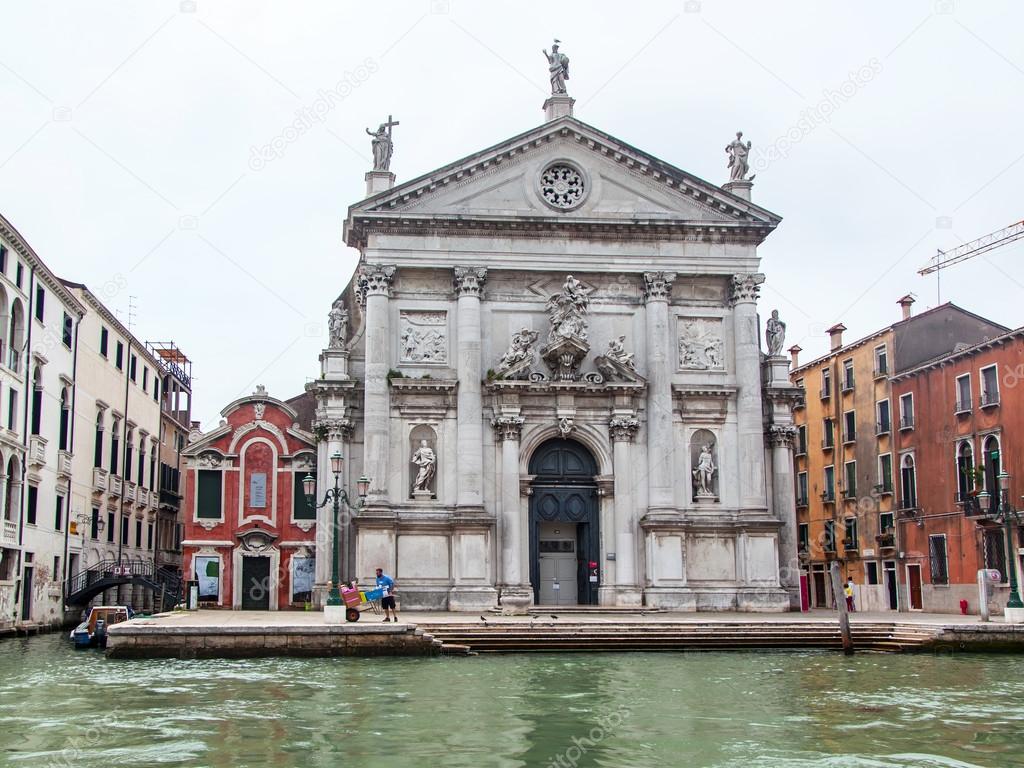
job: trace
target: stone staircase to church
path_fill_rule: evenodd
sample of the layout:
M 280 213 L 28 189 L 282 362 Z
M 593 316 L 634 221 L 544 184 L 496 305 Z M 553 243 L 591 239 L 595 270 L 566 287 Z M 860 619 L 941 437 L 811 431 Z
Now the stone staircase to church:
M 457 622 L 420 622 L 418 626 L 445 645 L 466 646 L 473 652 L 578 652 L 797 649 L 839 650 L 843 647 L 837 622 L 713 622 L 629 621 L 587 622 L 538 618 L 533 621 L 502 622 L 497 620 L 477 623 Z M 925 649 L 935 640 L 939 628 L 898 622 L 878 622 L 853 624 L 852 635 L 855 649 L 866 651 L 901 652 Z

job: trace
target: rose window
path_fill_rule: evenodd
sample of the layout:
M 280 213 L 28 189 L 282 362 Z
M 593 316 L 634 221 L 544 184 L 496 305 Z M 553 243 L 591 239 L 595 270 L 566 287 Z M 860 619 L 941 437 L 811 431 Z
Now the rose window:
M 586 191 L 585 180 L 581 172 L 575 168 L 566 164 L 555 164 L 545 169 L 540 178 L 541 194 L 545 201 L 554 208 L 565 210 L 573 208 L 582 202 Z

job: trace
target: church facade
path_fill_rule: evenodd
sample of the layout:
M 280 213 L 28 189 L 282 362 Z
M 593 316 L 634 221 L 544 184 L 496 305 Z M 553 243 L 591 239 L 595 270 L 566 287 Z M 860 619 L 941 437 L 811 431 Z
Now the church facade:
M 370 581 L 376 566 L 395 576 L 404 609 L 524 611 L 529 605 L 657 606 L 680 610 L 784 611 L 799 605 L 792 452 L 792 404 L 798 395 L 788 381 L 788 358 L 778 356 L 782 336 L 763 354 L 757 300 L 762 281 L 757 247 L 779 223 L 779 217 L 751 202 L 745 167 L 719 188 L 575 119 L 572 98 L 557 91 L 545 104 L 546 121 L 538 127 L 396 187 L 389 169 L 390 133 L 375 137 L 375 155 L 386 159 L 367 175 L 369 197 L 348 209 L 345 242 L 360 251 L 359 267 L 331 309 L 329 346 L 321 352 L 321 377 L 306 387 L 316 398 L 318 488 L 330 486 L 329 455 L 338 450 L 346 457 L 346 485 L 353 490 L 360 474 L 370 478 L 369 496 L 333 533 L 325 510 L 318 523 L 316 582 L 321 598 L 329 579 L 334 533 L 339 537 L 343 577 Z

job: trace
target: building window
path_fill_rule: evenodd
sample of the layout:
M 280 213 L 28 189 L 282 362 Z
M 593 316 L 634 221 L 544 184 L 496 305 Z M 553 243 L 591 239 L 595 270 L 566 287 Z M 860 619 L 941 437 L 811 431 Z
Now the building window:
M 316 520 L 316 510 L 307 503 L 302 484 L 302 479 L 310 472 L 306 471 L 293 472 L 293 519 L 298 520 Z
M 800 506 L 807 506 L 808 502 L 808 476 L 806 471 L 804 472 L 799 472 L 797 476 L 797 496 L 796 503 Z
M 823 436 L 822 447 L 825 449 L 830 449 L 834 447 L 834 423 L 832 419 L 826 418 L 823 422 Z
M 889 453 L 878 456 L 878 488 L 879 492 L 884 494 L 893 492 L 893 476 L 892 455 Z
M 874 348 L 874 374 L 877 378 L 888 374 L 887 346 L 884 344 Z
M 876 434 L 880 435 L 887 434 L 891 431 L 891 424 L 890 403 L 888 399 L 876 402 Z
M 957 476 L 957 486 L 958 490 L 957 501 L 964 502 L 975 489 L 973 450 L 970 441 L 962 441 L 957 448 L 956 462 Z
M 147 523 L 147 550 L 154 550 L 153 529 L 154 527 L 152 523 Z
M 913 455 L 909 454 L 903 456 L 901 463 L 901 488 L 902 494 L 901 499 L 900 508 L 905 509 L 913 509 L 917 508 L 916 484 L 916 469 Z
M 115 517 L 114 513 L 108 511 L 106 527 L 107 531 L 107 542 L 114 543 L 115 531 Z
M 109 332 L 107 328 L 101 326 L 100 337 L 100 341 L 99 350 L 101 355 L 106 358 L 108 355 L 108 350 Z
M 855 380 L 854 375 L 854 366 L 852 358 L 843 362 L 843 391 L 850 391 L 854 389 Z
M 115 365 L 119 370 L 123 370 L 123 366 L 124 346 L 121 341 L 117 341 L 116 345 L 115 360 Z
M 69 350 L 72 346 L 73 332 L 73 319 L 68 313 L 64 312 L 63 316 L 62 331 L 62 342 Z
M 100 410 L 97 415 L 95 430 L 94 455 L 94 467 L 102 467 L 103 449 L 104 414 Z
M 824 523 L 823 546 L 825 552 L 836 552 L 835 541 L 835 522 L 831 520 L 826 520 Z
M 145 485 L 145 462 L 146 458 L 145 451 L 145 436 L 141 436 L 140 439 L 137 457 L 137 481 L 140 487 Z
M 143 366 L 142 386 L 143 392 L 148 392 L 149 370 L 147 366 Z
M 855 550 L 859 549 L 859 541 L 857 519 L 855 516 L 845 517 L 845 528 L 844 549 L 849 550 Z
M 22 288 L 23 280 L 24 268 L 22 262 L 16 262 L 16 279 L 15 281 L 18 288 Z
M 113 422 L 111 438 L 110 444 L 111 448 L 109 470 L 112 475 L 119 475 L 118 467 L 119 449 L 119 421 L 115 418 Z
M 907 393 L 900 396 L 899 400 L 900 408 L 900 430 L 914 429 L 914 414 L 913 393 Z
M 943 534 L 929 535 L 930 570 L 931 568 L 931 583 L 943 585 L 948 584 L 948 570 L 946 536 Z
M 834 466 L 831 465 L 824 468 L 824 490 L 822 495 L 823 501 L 834 501 L 835 497 L 835 485 Z
M 63 529 L 64 505 L 64 497 L 57 494 L 56 499 L 54 524 L 55 531 L 60 531 Z
M 153 393 L 153 401 L 159 401 L 160 379 L 154 374 Z
M 12 389 L 9 390 L 8 403 L 8 429 L 12 430 L 16 430 L 18 405 L 17 402 L 18 398 L 17 391 Z
M 980 404 L 982 408 L 997 405 L 999 401 L 998 374 L 996 365 L 992 365 L 981 369 L 980 373 L 981 383 L 981 387 Z
M 983 539 L 984 553 L 984 562 L 986 568 L 998 570 L 1001 576 L 1000 583 L 1008 583 L 1008 574 L 1004 531 L 1000 528 L 984 529 Z
M 829 369 L 823 369 L 821 372 L 821 398 L 824 399 L 831 397 L 831 378 Z
M 878 585 L 879 581 L 878 570 L 878 564 L 874 561 L 865 563 L 866 569 L 866 583 L 869 585 Z
M 98 539 L 99 529 L 100 509 L 97 507 L 93 507 L 91 511 L 90 528 L 90 538 L 94 540 Z
M 891 534 L 894 529 L 894 516 L 892 512 L 883 512 L 879 514 L 879 527 L 881 535 Z
M 222 515 L 222 473 L 218 470 L 197 470 L 197 501 L 196 514 L 197 518 L 210 519 L 220 519 Z
M 843 495 L 847 498 L 855 498 L 857 491 L 856 461 L 849 461 L 844 464 L 844 484 Z
M 807 429 L 806 425 L 799 425 L 797 429 L 797 455 L 805 455 L 807 452 Z
M 39 366 L 35 366 L 33 377 L 32 404 L 31 418 L 30 423 L 32 435 L 40 435 L 43 399 L 43 394 L 42 375 Z
M 6 273 L 6 263 L 7 259 L 8 251 L 7 247 L 0 245 L 0 272 Z
M 150 455 L 149 480 L 150 478 L 149 487 L 151 491 L 156 491 L 156 469 L 157 455 L 156 448 L 154 445 L 151 449 Z
M 809 552 L 809 525 L 806 523 L 800 523 L 798 527 L 798 551 L 804 553 Z
M 65 387 L 61 389 L 60 410 L 60 417 L 58 441 L 58 449 L 64 451 L 68 450 L 68 443 L 70 419 L 70 401 L 68 389 Z
M 36 289 L 35 317 L 40 322 L 44 322 L 45 289 L 40 285 Z
M 972 401 L 970 375 L 964 374 L 955 378 L 955 413 L 967 413 L 971 411 Z
M 143 529 L 141 520 L 135 520 L 135 545 L 138 549 L 142 547 L 142 535 Z
M 129 520 L 126 516 L 122 516 L 121 523 L 121 543 L 124 547 L 129 545 L 129 535 L 130 531 Z
M 982 464 L 984 471 L 984 489 L 989 492 L 993 505 L 997 505 L 997 496 L 1000 491 L 997 478 L 1001 470 L 1001 450 L 999 442 L 995 435 L 989 435 L 984 442 L 984 451 L 982 459 Z
M 132 382 L 136 382 L 137 356 L 132 354 L 129 361 L 129 377 Z
M 844 419 L 844 443 L 850 444 L 856 441 L 856 416 L 855 411 L 848 411 L 843 413 Z
M 34 485 L 28 485 L 28 491 L 26 517 L 26 523 L 33 526 L 37 524 L 38 494 L 38 487 Z

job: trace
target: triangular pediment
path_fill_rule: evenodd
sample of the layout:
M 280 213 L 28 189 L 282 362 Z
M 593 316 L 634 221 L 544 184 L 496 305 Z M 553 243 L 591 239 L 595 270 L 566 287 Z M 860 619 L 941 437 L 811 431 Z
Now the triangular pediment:
M 781 219 L 761 207 L 641 151 L 574 118 L 565 116 L 356 204 L 350 210 L 346 227 L 349 244 L 357 246 L 363 226 L 389 219 L 391 227 L 428 219 L 435 225 L 448 219 L 464 226 L 476 219 L 494 224 L 523 218 L 555 226 L 560 222 L 599 225 L 643 224 L 712 227 L 761 230 L 766 235 Z

